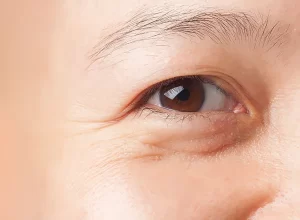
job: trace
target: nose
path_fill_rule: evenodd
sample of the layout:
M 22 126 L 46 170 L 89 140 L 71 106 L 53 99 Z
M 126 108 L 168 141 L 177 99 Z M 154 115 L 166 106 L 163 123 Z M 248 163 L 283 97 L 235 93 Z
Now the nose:
M 260 219 L 269 220 L 281 220 L 285 219 L 296 220 L 300 219 L 300 193 L 299 186 L 294 186 L 294 187 L 288 190 L 280 192 L 272 202 L 261 208 L 257 210 L 257 212 L 249 219 L 252 220 L 262 220 Z
M 253 220 L 257 220 L 264 219 L 268 220 L 283 219 L 300 219 L 300 137 L 300 105 L 299 101 L 300 97 L 300 78 L 288 83 L 289 88 L 280 90 L 278 91 L 271 108 L 269 132 L 270 136 L 267 140 L 269 148 L 272 152 L 273 157 L 276 157 L 276 162 L 273 167 L 274 167 L 275 174 L 279 180 L 278 191 L 275 197 L 271 202 L 257 210 L 257 212 L 250 218 Z

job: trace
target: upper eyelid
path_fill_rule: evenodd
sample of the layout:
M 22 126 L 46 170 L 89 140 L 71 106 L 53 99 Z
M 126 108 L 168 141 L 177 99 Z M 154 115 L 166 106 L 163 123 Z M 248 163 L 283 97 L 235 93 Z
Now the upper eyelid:
M 194 10 L 185 11 L 181 8 L 180 12 L 176 9 L 167 11 L 161 8 L 155 8 L 155 10 L 144 10 L 140 12 L 127 22 L 121 28 L 105 37 L 93 47 L 88 56 L 91 61 L 91 65 L 97 61 L 104 59 L 115 51 L 127 45 L 146 40 L 157 40 L 159 37 L 170 34 L 183 34 L 189 36 L 196 36 L 202 39 L 207 36 L 214 41 L 218 43 L 228 43 L 236 38 L 240 41 L 245 41 L 251 44 L 254 48 L 261 47 L 268 51 L 273 48 L 282 46 L 289 40 L 289 36 L 290 25 L 285 25 L 280 22 L 272 22 L 270 16 L 254 16 L 249 13 L 215 10 Z

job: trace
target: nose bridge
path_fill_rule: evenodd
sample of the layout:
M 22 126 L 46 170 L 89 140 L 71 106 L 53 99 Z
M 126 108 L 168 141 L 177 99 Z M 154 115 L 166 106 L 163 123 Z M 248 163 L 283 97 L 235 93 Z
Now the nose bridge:
M 282 191 L 278 194 L 276 198 L 272 202 L 261 208 L 252 216 L 251 216 L 250 220 L 262 220 L 260 219 L 269 220 L 276 220 L 289 219 L 293 220 L 300 219 L 300 200 L 299 193 L 300 193 L 299 189 L 295 188 L 294 189 L 290 189 Z
M 280 181 L 278 192 L 273 201 L 260 209 L 256 213 L 251 219 L 300 219 L 300 152 L 299 154 L 300 146 L 300 75 L 293 77 L 285 76 L 287 77 L 281 88 L 276 91 L 270 107 L 269 124 L 268 123 L 269 136 L 267 142 L 268 148 L 271 152 L 271 154 L 276 155 L 276 165 L 274 165 L 277 174 Z
M 278 132 L 279 138 L 285 140 L 283 139 L 288 139 L 292 142 L 298 139 L 298 144 L 300 145 L 299 141 L 300 137 L 300 113 L 299 115 L 300 109 L 300 72 L 298 76 L 290 77 L 287 75 L 286 77 L 288 78 L 282 87 L 278 88 L 271 102 L 270 111 L 270 127 Z

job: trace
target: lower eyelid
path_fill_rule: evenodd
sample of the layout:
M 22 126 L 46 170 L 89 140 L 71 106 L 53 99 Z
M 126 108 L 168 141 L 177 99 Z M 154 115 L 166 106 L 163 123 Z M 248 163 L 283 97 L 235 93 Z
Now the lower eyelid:
M 174 151 L 200 154 L 204 154 L 212 152 L 224 147 L 225 145 L 230 146 L 238 142 L 248 139 L 253 133 L 256 123 L 247 115 L 241 115 L 237 117 L 233 114 L 223 113 L 221 117 L 219 114 L 201 117 L 197 116 L 192 120 L 179 123 L 168 119 L 169 123 L 164 122 L 160 123 L 154 122 L 151 124 L 152 119 L 148 119 L 151 123 L 147 125 L 147 133 L 152 134 L 141 137 L 139 141 L 148 145 L 156 146 Z
M 144 125 L 151 127 L 154 125 L 155 128 L 157 126 L 161 129 L 167 129 L 171 131 L 176 132 L 178 128 L 181 128 L 181 131 L 188 130 L 192 129 L 202 133 L 212 132 L 219 128 L 221 128 L 225 125 L 232 125 L 241 119 L 246 120 L 250 122 L 254 119 L 248 114 L 240 113 L 242 114 L 236 114 L 232 112 L 221 112 L 216 111 L 210 112 L 180 112 L 163 108 L 158 106 L 149 104 L 140 108 L 133 117 L 138 121 L 142 120 Z

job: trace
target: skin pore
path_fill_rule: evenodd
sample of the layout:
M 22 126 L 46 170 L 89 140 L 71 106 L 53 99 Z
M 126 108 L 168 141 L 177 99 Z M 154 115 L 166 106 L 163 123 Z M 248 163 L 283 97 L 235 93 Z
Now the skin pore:
M 50 15 L 54 23 L 48 31 L 52 33 L 47 46 L 48 56 L 45 62 L 50 76 L 48 82 L 37 81 L 38 85 L 48 85 L 42 89 L 42 100 L 52 100 L 43 111 L 45 132 L 32 139 L 43 139 L 42 154 L 34 154 L 37 158 L 43 155 L 43 160 L 34 162 L 38 168 L 39 163 L 44 166 L 33 173 L 43 179 L 44 195 L 34 199 L 44 205 L 28 208 L 33 213 L 40 213 L 36 219 L 121 220 L 193 220 L 300 219 L 300 148 L 299 110 L 300 86 L 299 60 L 300 54 L 300 2 L 296 0 L 93 0 L 82 1 L 66 0 L 52 7 L 54 12 Z M 191 97 L 195 97 L 189 105 L 182 104 Z M 206 94 L 199 98 L 199 90 Z M 58 95 L 50 96 L 48 90 Z M 55 82 L 52 91 L 49 84 Z M 36 218 L 28 214 L 28 219 Z

